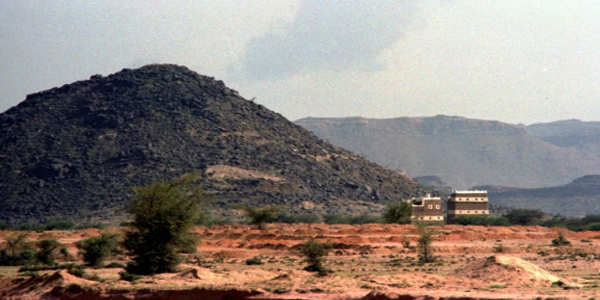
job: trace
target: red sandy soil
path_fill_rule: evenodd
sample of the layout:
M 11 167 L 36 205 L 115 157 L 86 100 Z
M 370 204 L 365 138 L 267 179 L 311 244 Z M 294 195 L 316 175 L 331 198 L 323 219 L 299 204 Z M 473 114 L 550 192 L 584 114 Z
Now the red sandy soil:
M 92 281 L 73 276 L 65 271 L 40 271 L 38 276 L 19 275 L 16 267 L 0 267 L 0 299 L 309 299 L 535 299 L 600 299 L 600 232 L 572 232 L 561 229 L 532 226 L 492 227 L 449 225 L 438 227 L 434 236 L 433 249 L 438 261 L 422 265 L 418 263 L 416 244 L 418 237 L 416 227 L 409 225 L 380 225 L 271 224 L 267 230 L 260 231 L 246 225 L 198 227 L 193 230 L 201 239 L 197 253 L 186 257 L 186 261 L 181 266 L 181 272 L 144 277 L 134 283 L 119 280 L 119 269 L 86 269 L 87 274 L 97 274 L 104 282 Z M 305 265 L 298 251 L 300 244 L 311 239 L 334 245 L 324 265 L 334 273 L 319 274 L 303 271 Z M 78 240 L 101 234 L 102 230 L 89 229 L 74 231 L 57 231 L 29 234 L 29 241 L 45 238 L 57 238 L 75 257 L 77 252 L 74 243 Z M 562 247 L 551 247 L 551 240 L 558 236 L 560 230 L 573 245 Z M 246 265 L 245 259 L 260 257 L 264 265 Z M 0 231 L 0 242 L 4 243 L 4 239 L 16 232 Z M 111 260 L 125 264 L 128 258 L 121 256 Z M 410 248 L 402 246 L 406 240 L 410 241 Z M 103 231 L 119 232 L 118 228 Z

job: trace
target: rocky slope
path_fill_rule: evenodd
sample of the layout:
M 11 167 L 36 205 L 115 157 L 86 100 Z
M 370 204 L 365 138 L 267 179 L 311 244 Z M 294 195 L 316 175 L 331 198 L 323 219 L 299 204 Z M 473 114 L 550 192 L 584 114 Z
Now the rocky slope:
M 407 117 L 388 119 L 344 118 L 306 118 L 295 122 L 338 146 L 354 151 L 377 163 L 398 170 L 404 171 L 411 176 L 436 175 L 456 189 L 467 189 L 476 185 L 496 185 L 529 188 L 549 186 L 564 184 L 584 175 L 593 174 L 600 174 L 600 158 L 597 154 L 600 149 L 600 132 L 592 122 L 582 124 L 576 121 L 553 124 L 535 124 L 530 126 L 514 125 L 493 121 L 487 121 L 439 115 L 434 117 L 411 118 Z
M 13 223 L 35 220 L 42 221 L 60 217 L 79 218 L 109 218 L 115 215 L 113 210 L 129 200 L 130 187 L 159 179 L 168 179 L 194 170 L 201 174 L 201 182 L 213 197 L 210 207 L 224 209 L 229 202 L 247 202 L 255 205 L 268 204 L 286 204 L 290 212 L 347 213 L 359 209 L 380 209 L 384 203 L 425 193 L 424 189 L 414 181 L 389 169 L 384 168 L 328 143 L 266 108 L 241 97 L 222 82 L 174 65 L 151 65 L 133 70 L 126 69 L 106 77 L 95 75 L 88 79 L 27 96 L 26 100 L 0 115 L 0 186 L 0 219 Z
M 547 213 L 581 217 L 587 214 L 597 214 L 600 210 L 600 175 L 588 175 L 575 180 L 569 184 L 545 188 L 540 188 L 526 189 L 510 187 L 490 186 L 478 186 L 473 188 L 487 190 L 490 203 L 503 206 L 533 209 L 539 209 Z

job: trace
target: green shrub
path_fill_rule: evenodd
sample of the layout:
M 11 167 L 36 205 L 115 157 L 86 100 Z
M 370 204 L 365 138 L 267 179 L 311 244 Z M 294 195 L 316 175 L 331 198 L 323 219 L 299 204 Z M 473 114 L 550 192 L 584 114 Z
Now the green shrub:
M 296 215 L 291 215 L 284 213 L 280 213 L 276 219 L 274 220 L 277 222 L 291 224 L 311 224 L 320 223 L 321 219 L 319 215 L 315 214 L 308 213 Z
M 124 268 L 127 267 L 123 264 L 118 262 L 112 262 L 103 267 L 106 268 Z
M 78 254 L 82 256 L 84 262 L 88 265 L 94 267 L 98 267 L 102 265 L 105 259 L 106 259 L 112 255 L 118 253 L 118 245 L 120 241 L 120 234 L 103 233 L 102 235 L 88 238 L 80 241 L 76 243 L 76 246 L 79 250 Z
M 388 203 L 387 208 L 382 217 L 385 222 L 386 223 L 409 224 L 411 220 L 412 205 L 407 201 L 403 201 L 398 203 Z
M 75 228 L 75 223 L 71 220 L 64 219 L 62 220 L 57 220 L 46 223 L 43 227 L 43 229 L 47 231 L 56 230 L 70 230 Z
M 38 251 L 36 253 L 36 260 L 43 264 L 50 265 L 55 264 L 55 260 L 57 255 L 57 251 L 61 244 L 57 239 L 44 239 L 36 241 L 36 246 L 38 247 Z
M 593 223 L 588 225 L 587 225 L 585 229 L 585 230 L 594 231 L 600 231 L 600 223 Z
M 68 273 L 77 277 L 83 278 L 86 273 L 83 265 L 76 265 L 74 264 L 67 267 L 67 271 Z
M 539 223 L 546 214 L 538 209 L 512 209 L 502 216 L 509 220 L 510 223 L 514 225 L 531 225 Z
M 309 264 L 303 269 L 310 272 L 323 272 L 328 270 L 324 268 L 322 264 L 325 261 L 324 256 L 326 256 L 333 247 L 329 244 L 325 244 L 312 240 L 303 243 L 301 249 L 301 254 L 305 257 L 305 261 Z
M 559 236 L 551 241 L 552 246 L 558 247 L 563 246 L 570 246 L 571 244 L 571 242 L 567 240 L 564 236 L 563 232 L 559 232 Z
M 242 210 L 252 225 L 256 225 L 258 229 L 263 230 L 266 228 L 266 223 L 275 221 L 277 217 L 280 213 L 283 207 L 280 206 L 270 205 L 262 207 L 256 207 L 240 205 L 232 205 L 232 208 Z
M 256 256 L 255 257 L 248 259 L 245 260 L 246 265 L 260 265 L 264 264 L 260 258 Z
M 193 185 L 195 175 L 188 174 L 168 182 L 158 181 L 142 187 L 134 187 L 133 199 L 124 210 L 133 216 L 133 221 L 126 225 L 130 228 L 125 234 L 123 245 L 127 250 L 133 261 L 129 263 L 126 269 L 128 273 L 144 275 L 176 271 L 178 265 L 181 261 L 181 257 L 177 253 L 182 249 L 197 245 L 197 239 L 188 232 L 193 225 L 200 212 L 200 203 L 205 197 L 204 191 L 200 187 Z
M 429 263 L 435 261 L 435 256 L 433 255 L 433 251 L 432 246 L 433 236 L 436 232 L 434 227 L 429 225 L 423 224 L 417 224 L 417 228 L 419 236 L 417 243 L 417 247 L 419 255 L 419 263 Z
M 125 271 L 122 271 L 118 273 L 121 280 L 129 281 L 130 282 L 134 282 L 139 279 L 143 277 L 142 276 L 135 274 L 129 273 Z

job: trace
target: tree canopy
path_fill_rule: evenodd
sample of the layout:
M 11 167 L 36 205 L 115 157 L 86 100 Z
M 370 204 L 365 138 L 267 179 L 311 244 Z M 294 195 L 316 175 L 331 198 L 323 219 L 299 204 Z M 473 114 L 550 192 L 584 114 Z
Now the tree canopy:
M 125 234 L 123 245 L 131 256 L 133 261 L 127 265 L 127 272 L 143 275 L 176 271 L 177 267 L 181 260 L 178 254 L 182 249 L 188 249 L 195 246 L 197 241 L 189 232 L 200 212 L 201 201 L 205 199 L 204 189 L 192 183 L 197 176 L 193 174 L 187 174 L 181 177 L 168 181 L 157 181 L 141 187 L 133 187 L 134 198 L 124 210 L 133 216 L 133 220 L 127 224 L 129 229 Z

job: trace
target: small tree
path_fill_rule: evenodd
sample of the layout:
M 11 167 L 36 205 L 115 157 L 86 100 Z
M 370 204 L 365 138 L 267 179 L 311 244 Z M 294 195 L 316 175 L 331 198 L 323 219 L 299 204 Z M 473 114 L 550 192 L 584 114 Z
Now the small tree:
M 8 251 L 10 251 L 12 258 L 16 258 L 18 253 L 17 253 L 20 247 L 21 248 L 27 244 L 27 240 L 28 234 L 26 233 L 18 233 L 20 234 L 15 234 L 8 237 L 6 240 L 8 247 Z
M 301 254 L 305 257 L 305 261 L 309 264 L 303 269 L 310 272 L 322 272 L 327 270 L 322 265 L 325 260 L 324 257 L 328 254 L 332 247 L 330 244 L 323 244 L 313 240 L 311 240 L 304 243 L 301 248 Z
M 120 241 L 120 236 L 117 234 L 104 233 L 100 236 L 90 237 L 90 238 L 77 242 L 76 246 L 79 250 L 78 254 L 82 256 L 84 262 L 88 265 L 94 267 L 102 266 L 106 258 L 110 257 L 113 254 L 118 252 L 118 245 Z
M 435 230 L 433 226 L 428 225 L 419 223 L 417 224 L 417 228 L 419 236 L 417 243 L 418 243 L 419 262 L 423 263 L 427 263 L 434 262 L 435 258 L 433 254 L 432 246 L 431 246 L 433 239 L 433 235 L 435 234 Z
M 249 218 L 252 225 L 256 225 L 258 229 L 262 230 L 266 229 L 266 223 L 277 218 L 282 210 L 282 206 L 270 205 L 262 207 L 256 207 L 240 205 L 234 205 L 233 208 L 243 210 L 247 218 Z
M 40 263 L 48 265 L 54 265 L 57 254 L 58 247 L 62 244 L 56 239 L 43 239 L 36 242 L 36 246 L 38 247 L 38 251 L 36 253 L 36 258 Z
M 141 187 L 134 187 L 134 199 L 126 208 L 126 212 L 133 214 L 133 221 L 128 224 L 129 229 L 125 234 L 123 245 L 134 261 L 129 263 L 126 269 L 128 273 L 143 275 L 170 272 L 174 272 L 181 261 L 177 251 L 195 246 L 198 241 L 187 232 L 192 227 L 200 212 L 200 203 L 205 197 L 204 190 L 197 186 L 193 186 L 194 175 L 188 174 L 179 178 L 168 181 L 157 181 Z
M 389 203 L 386 210 L 383 215 L 383 218 L 386 223 L 409 224 L 411 221 L 410 216 L 411 218 L 412 206 L 406 201 L 402 201 L 398 203 Z
M 17 233 L 19 234 L 14 234 L 6 238 L 6 248 L 1 250 L 0 251 L 0 265 L 22 265 L 26 264 L 31 261 L 35 258 L 35 251 L 31 249 L 29 241 L 27 240 L 28 234 L 26 233 Z

